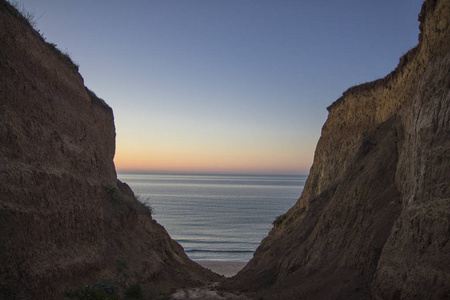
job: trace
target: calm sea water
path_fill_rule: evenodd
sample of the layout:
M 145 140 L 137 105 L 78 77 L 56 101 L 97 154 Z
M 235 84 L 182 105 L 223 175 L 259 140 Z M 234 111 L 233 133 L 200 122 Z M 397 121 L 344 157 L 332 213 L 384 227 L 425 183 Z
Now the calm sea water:
M 199 260 L 245 261 L 250 260 L 258 245 L 271 229 L 273 220 L 278 216 L 284 213 L 295 204 L 303 189 L 307 176 L 231 175 L 209 175 L 118 173 L 119 179 L 127 183 L 140 198 L 151 205 L 154 219 L 164 226 L 170 235 L 183 246 L 190 259 Z

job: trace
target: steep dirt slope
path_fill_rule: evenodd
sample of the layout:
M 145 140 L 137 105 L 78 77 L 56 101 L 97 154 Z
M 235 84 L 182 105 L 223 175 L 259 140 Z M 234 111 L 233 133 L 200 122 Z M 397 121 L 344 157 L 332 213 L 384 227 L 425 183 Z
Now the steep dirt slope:
M 267 238 L 263 240 L 249 264 L 237 276 L 222 285 L 248 291 L 250 295 L 266 299 L 438 299 L 450 296 L 450 29 L 450 0 L 427 0 L 419 16 L 421 33 L 418 46 L 401 58 L 398 67 L 385 78 L 352 88 L 328 108 L 329 114 L 316 149 L 314 162 L 302 196 L 284 218 L 280 218 Z
M 197 285 L 210 279 L 217 280 L 217 276 L 189 260 L 181 247 L 169 237 L 165 230 L 152 219 L 149 210 L 137 201 L 129 187 L 117 180 L 113 159 L 115 148 L 115 132 L 112 109 L 86 88 L 76 66 L 67 57 L 45 42 L 8 3 L 0 0 L 0 299 L 7 299 L 15 297 L 30 299 L 61 299 L 66 290 L 73 289 L 82 284 L 90 284 L 103 280 L 112 280 L 121 285 L 139 281 L 150 287 L 165 288 Z

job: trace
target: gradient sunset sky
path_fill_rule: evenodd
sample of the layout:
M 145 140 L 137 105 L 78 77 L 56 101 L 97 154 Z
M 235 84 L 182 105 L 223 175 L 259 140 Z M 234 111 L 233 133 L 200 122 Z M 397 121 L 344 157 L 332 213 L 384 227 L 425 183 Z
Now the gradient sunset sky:
M 327 117 L 327 107 L 349 87 L 383 77 L 395 68 L 401 55 L 417 44 L 419 31 L 417 18 L 423 1 L 415 0 L 272 1 L 258 0 L 101 1 L 69 0 L 21 0 L 26 9 L 34 13 L 38 28 L 48 41 L 55 43 L 78 63 L 86 85 L 113 108 L 117 135 L 115 164 L 118 171 L 132 170 L 162 172 L 247 173 L 308 174 L 321 128 Z

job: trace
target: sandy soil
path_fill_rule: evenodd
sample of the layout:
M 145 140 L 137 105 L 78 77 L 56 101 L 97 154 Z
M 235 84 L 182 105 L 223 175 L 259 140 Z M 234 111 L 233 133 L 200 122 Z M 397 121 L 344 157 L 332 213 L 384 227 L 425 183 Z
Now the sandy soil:
M 203 288 L 185 289 L 180 289 L 175 293 L 171 295 L 171 299 L 177 300 L 180 299 L 199 299 L 222 300 L 228 299 L 229 300 L 244 300 L 249 299 L 244 295 L 237 293 L 233 293 L 221 291 L 217 289 L 217 283 L 213 283 Z M 245 266 L 247 262 L 220 261 L 216 261 L 196 260 L 197 263 L 206 268 L 220 275 L 227 277 L 232 277 Z
M 234 294 L 232 293 L 220 291 L 211 286 L 207 288 L 198 288 L 187 290 L 179 290 L 170 297 L 170 299 L 175 300 L 180 300 L 184 299 L 191 300 L 205 299 L 212 300 L 250 300 L 244 295 Z
M 247 263 L 247 262 L 222 261 L 214 261 L 198 260 L 197 263 L 206 268 L 220 275 L 222 275 L 226 277 L 231 277 L 233 276 L 244 267 Z

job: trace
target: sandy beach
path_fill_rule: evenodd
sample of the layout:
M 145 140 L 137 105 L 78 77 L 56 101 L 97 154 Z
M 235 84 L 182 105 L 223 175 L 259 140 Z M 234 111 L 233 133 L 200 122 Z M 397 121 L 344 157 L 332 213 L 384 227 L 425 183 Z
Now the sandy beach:
M 200 288 L 184 289 L 179 289 L 173 294 L 172 294 L 170 299 L 201 299 L 222 300 L 226 299 L 233 300 L 247 300 L 248 298 L 244 295 L 239 293 L 235 293 L 220 291 L 217 288 L 217 283 L 214 283 L 208 286 Z M 224 261 L 202 260 L 193 260 L 196 262 L 206 268 L 207 268 L 216 273 L 222 275 L 226 277 L 232 277 L 245 266 L 248 262 Z
M 222 275 L 226 277 L 231 277 L 233 276 L 244 267 L 247 263 L 247 262 L 224 261 L 216 261 L 200 260 L 196 260 L 196 262 L 206 268 L 207 268 L 216 273 Z

